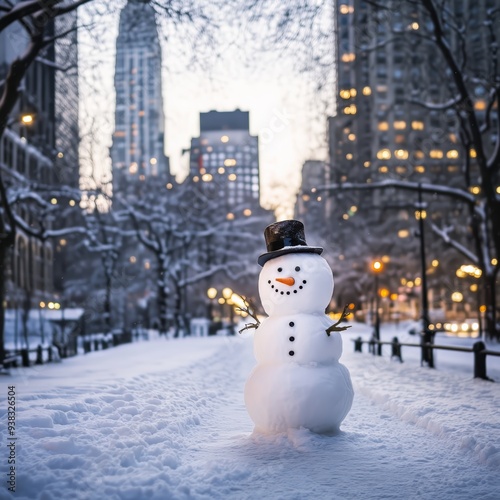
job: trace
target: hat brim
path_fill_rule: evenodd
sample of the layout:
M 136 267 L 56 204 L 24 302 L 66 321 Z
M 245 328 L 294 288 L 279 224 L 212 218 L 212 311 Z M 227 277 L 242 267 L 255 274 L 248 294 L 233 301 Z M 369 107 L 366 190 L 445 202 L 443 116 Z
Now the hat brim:
M 258 265 L 262 266 L 268 261 L 279 256 L 291 253 L 313 253 L 320 254 L 323 252 L 323 248 L 319 247 L 313 247 L 301 245 L 297 245 L 299 246 L 286 247 L 282 249 L 266 253 L 259 256 L 258 261 Z

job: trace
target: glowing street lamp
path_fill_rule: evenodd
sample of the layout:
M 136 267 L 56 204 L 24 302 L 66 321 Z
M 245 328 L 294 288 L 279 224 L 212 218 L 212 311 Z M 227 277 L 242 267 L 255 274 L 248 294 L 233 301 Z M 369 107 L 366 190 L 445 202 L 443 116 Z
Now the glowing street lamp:
M 371 263 L 371 270 L 373 271 L 375 278 L 375 286 L 374 284 L 375 292 L 375 325 L 374 336 L 377 341 L 380 341 L 380 326 L 379 303 L 379 293 L 378 289 L 379 287 L 378 278 L 379 274 L 383 271 L 384 266 L 382 262 L 378 260 L 376 260 Z M 380 343 L 378 343 L 377 351 L 378 355 L 382 355 L 382 347 Z

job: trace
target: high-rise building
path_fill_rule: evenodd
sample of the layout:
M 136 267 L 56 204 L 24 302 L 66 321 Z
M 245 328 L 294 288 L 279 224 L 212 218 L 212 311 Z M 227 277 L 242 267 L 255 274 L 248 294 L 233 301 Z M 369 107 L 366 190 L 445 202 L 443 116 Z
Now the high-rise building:
M 237 110 L 229 112 L 212 111 L 205 113 L 200 113 L 200 136 L 191 140 L 190 157 L 190 177 L 193 182 L 199 182 L 201 187 L 215 186 L 217 190 L 218 196 L 226 200 L 229 213 L 234 209 L 255 210 L 260 209 L 260 189 L 258 137 L 250 135 L 249 126 L 249 112 Z
M 161 69 L 161 50 L 153 6 L 139 0 L 129 0 L 120 15 L 119 32 L 116 44 L 116 59 L 115 78 L 116 100 L 115 127 L 111 152 L 114 193 L 133 193 L 141 181 L 145 180 L 147 176 L 161 176 L 163 180 L 169 176 L 168 160 L 164 152 L 164 120 Z
M 441 184 L 473 190 L 480 184 L 474 149 L 466 148 L 467 138 L 458 136 L 459 122 L 464 117 L 453 103 L 456 95 L 452 74 L 433 40 L 433 25 L 425 8 L 418 2 L 386 0 L 375 3 L 364 0 L 344 0 L 336 3 L 335 22 L 336 41 L 337 101 L 336 116 L 329 118 L 329 147 L 332 182 L 371 183 L 386 180 L 410 181 L 416 183 Z M 340 257 L 345 260 L 342 271 L 355 268 L 362 274 L 367 272 L 366 259 L 384 256 L 392 260 L 386 274 L 400 263 L 403 274 L 393 284 L 394 288 L 423 274 L 419 264 L 416 216 L 421 216 L 417 193 L 392 189 L 337 192 L 330 221 Z M 498 16 L 494 17 L 495 0 L 460 0 L 448 3 L 439 11 L 444 21 L 441 27 L 470 88 L 475 113 L 480 119 L 487 111 L 487 87 L 498 75 L 498 53 L 495 42 L 500 35 Z M 455 236 L 467 239 L 466 208 L 445 197 L 424 195 L 427 209 L 424 213 L 436 226 L 455 226 Z M 496 145 L 493 132 L 490 139 L 484 141 L 484 147 L 491 152 Z M 427 248 L 437 244 L 436 238 L 427 238 Z M 491 113 L 491 130 L 496 130 L 496 117 Z M 464 166 L 470 163 L 468 180 L 464 175 Z
M 21 181 L 23 186 L 28 186 L 43 197 L 52 192 L 51 204 L 65 203 L 75 207 L 79 201 L 76 193 L 64 199 L 55 194 L 60 186 L 79 188 L 78 132 L 78 84 L 76 30 L 47 47 L 27 70 L 22 82 L 21 93 L 0 140 L 0 161 L 4 174 L 3 179 L 8 189 L 15 187 Z M 55 299 L 56 290 L 54 280 L 54 244 L 52 240 L 42 240 L 17 227 L 7 278 L 7 308 L 28 308 Z M 0 82 L 5 76 L 10 64 L 25 49 L 20 41 L 27 41 L 23 34 L 24 28 L 15 24 L 0 33 Z M 43 224 L 46 230 L 55 227 L 59 222 L 41 218 L 39 207 L 23 201 L 12 208 L 26 225 L 36 229 Z M 68 32 L 73 25 L 76 29 L 76 13 L 56 20 L 45 29 L 49 37 Z M 58 72 L 56 67 L 66 69 Z

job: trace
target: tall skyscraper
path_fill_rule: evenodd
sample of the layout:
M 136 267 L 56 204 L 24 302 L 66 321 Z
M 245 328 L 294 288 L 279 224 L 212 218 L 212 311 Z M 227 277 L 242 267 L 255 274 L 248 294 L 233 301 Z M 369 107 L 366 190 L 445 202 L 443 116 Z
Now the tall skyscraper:
M 111 151 L 114 193 L 133 193 L 140 182 L 145 180 L 147 176 L 161 176 L 164 180 L 169 174 L 168 158 L 164 155 L 164 120 L 161 69 L 161 50 L 153 6 L 139 0 L 129 0 L 120 15 L 119 32 L 116 44 L 116 58 L 115 79 L 116 98 L 115 129 Z
M 258 145 L 258 137 L 250 135 L 249 128 L 249 112 L 237 110 L 229 112 L 212 111 L 200 114 L 200 136 L 192 139 L 190 153 L 190 177 L 193 182 L 199 182 L 201 187 L 215 186 L 219 197 L 226 199 L 229 213 L 234 209 L 253 210 L 260 210 L 260 187 Z

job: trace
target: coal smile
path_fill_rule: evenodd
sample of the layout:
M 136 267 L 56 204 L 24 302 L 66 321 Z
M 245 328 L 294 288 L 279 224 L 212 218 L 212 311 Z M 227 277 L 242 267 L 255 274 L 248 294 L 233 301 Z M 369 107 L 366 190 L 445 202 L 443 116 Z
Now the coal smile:
M 302 290 L 307 283 L 307 280 L 297 281 L 295 281 L 295 286 L 292 288 L 286 287 L 289 288 L 288 290 L 284 289 L 278 288 L 278 286 L 273 284 L 271 280 L 268 280 L 268 283 L 275 292 L 276 293 L 280 295 L 289 295 L 296 294 L 301 290 Z M 298 287 L 296 286 L 299 282 L 300 283 Z

